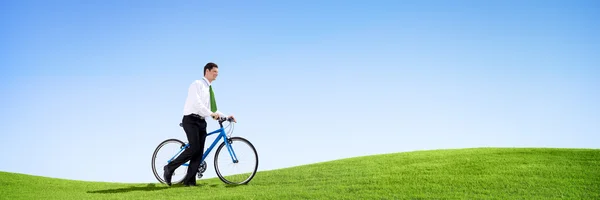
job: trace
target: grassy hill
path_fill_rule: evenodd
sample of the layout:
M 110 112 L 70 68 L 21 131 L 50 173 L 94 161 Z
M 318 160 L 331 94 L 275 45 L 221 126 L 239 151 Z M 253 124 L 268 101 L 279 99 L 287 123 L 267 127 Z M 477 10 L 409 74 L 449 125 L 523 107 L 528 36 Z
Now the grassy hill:
M 216 178 L 198 181 L 199 187 L 184 187 L 150 183 L 130 184 L 89 182 L 58 179 L 11 173 L 0 172 L 0 199 L 192 199 L 391 199 L 600 199 L 600 150 L 584 149 L 514 148 L 475 148 L 469 149 L 422 151 L 358 157 L 270 171 L 259 172 L 248 185 L 229 187 Z

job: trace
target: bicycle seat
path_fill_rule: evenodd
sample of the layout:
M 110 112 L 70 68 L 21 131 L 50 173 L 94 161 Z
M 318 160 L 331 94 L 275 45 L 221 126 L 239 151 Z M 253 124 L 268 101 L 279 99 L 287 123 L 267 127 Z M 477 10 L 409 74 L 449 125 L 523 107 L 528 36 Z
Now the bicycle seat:
M 183 123 L 179 123 L 179 126 L 182 127 L 183 127 Z

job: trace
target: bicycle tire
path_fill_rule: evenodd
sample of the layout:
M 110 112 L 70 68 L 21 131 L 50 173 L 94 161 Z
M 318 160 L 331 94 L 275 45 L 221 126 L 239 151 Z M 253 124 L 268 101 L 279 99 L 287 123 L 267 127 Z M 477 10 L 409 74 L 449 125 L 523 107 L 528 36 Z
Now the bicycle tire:
M 165 145 L 172 142 L 177 143 L 181 146 L 179 147 L 184 147 L 185 143 L 180 140 L 176 139 L 167 139 L 159 144 L 156 148 L 153 154 L 151 163 L 152 169 L 153 172 L 156 179 L 161 183 L 166 183 L 166 182 L 163 177 L 163 173 L 159 173 L 158 172 L 156 168 L 156 157 L 160 149 Z M 180 180 L 172 180 L 171 184 L 177 184 L 182 182 L 183 178 Z M 160 165 L 160 171 L 163 172 L 163 168 L 161 167 L 165 165 Z M 182 166 L 181 166 L 179 167 L 184 167 Z
M 227 140 L 227 141 L 232 143 L 236 141 L 244 142 L 245 143 L 249 145 L 249 146 L 252 150 L 254 154 L 254 158 L 256 159 L 256 162 L 253 168 L 253 170 L 251 174 L 247 179 L 243 181 L 238 183 L 230 181 L 223 176 L 219 170 L 218 161 L 219 152 L 221 151 L 224 146 L 225 148 L 225 142 L 222 142 L 215 152 L 214 163 L 216 173 L 220 180 L 227 184 L 237 185 L 246 184 L 252 180 L 256 174 L 257 172 L 259 161 L 257 152 L 255 148 L 252 143 L 250 143 L 247 139 L 240 137 L 233 137 Z

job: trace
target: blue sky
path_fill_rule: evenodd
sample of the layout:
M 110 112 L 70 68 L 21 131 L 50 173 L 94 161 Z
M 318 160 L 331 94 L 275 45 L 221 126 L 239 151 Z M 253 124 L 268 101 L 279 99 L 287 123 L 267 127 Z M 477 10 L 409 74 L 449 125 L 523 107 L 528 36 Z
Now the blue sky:
M 207 61 L 220 65 L 220 75 L 214 85 L 220 110 L 238 118 L 234 135 L 245 137 L 254 143 L 260 155 L 260 170 L 275 169 L 356 156 L 434 149 L 482 147 L 531 147 L 600 148 L 600 91 L 600 40 L 599 3 L 594 1 L 326 1 L 285 2 L 281 1 L 230 2 L 182 1 L 20 1 L 0 2 L 0 95 L 0 170 L 69 179 L 114 182 L 155 182 L 150 167 L 151 154 L 158 143 L 169 138 L 186 139 L 179 125 L 187 88 L 192 81 L 202 77 L 202 68 Z M 214 177 L 214 168 L 209 166 L 207 177 Z M 217 129 L 217 123 L 209 121 L 209 129 Z

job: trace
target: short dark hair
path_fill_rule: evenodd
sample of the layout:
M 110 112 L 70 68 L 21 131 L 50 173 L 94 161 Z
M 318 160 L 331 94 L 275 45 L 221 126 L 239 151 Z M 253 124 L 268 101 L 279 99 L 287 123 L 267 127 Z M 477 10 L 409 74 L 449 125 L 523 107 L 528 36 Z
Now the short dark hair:
M 211 62 L 207 63 L 204 67 L 204 71 L 203 69 L 204 76 L 206 73 L 207 68 L 209 71 L 213 69 L 214 68 L 218 68 L 217 64 L 213 63 L 214 62 Z

